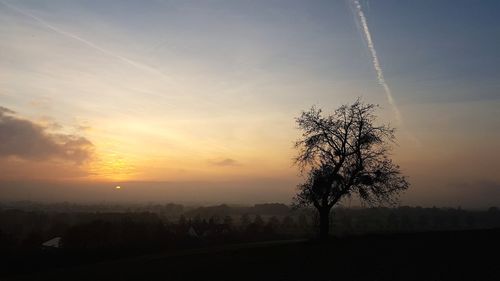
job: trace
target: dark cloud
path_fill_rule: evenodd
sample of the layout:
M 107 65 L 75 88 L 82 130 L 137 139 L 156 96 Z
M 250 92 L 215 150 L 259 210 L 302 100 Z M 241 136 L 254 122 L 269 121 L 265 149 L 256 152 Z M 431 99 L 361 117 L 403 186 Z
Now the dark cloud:
M 0 106 L 0 116 L 1 116 L 5 114 L 14 114 L 15 112 L 7 108 Z
M 211 164 L 215 166 L 239 166 L 240 164 L 239 162 L 235 160 L 230 158 L 226 158 L 226 159 L 215 161 L 210 161 Z
M 12 156 L 32 160 L 44 160 L 56 158 L 71 161 L 77 163 L 81 163 L 90 158 L 93 150 L 93 144 L 86 138 L 76 135 L 52 134 L 47 132 L 47 128 L 28 120 L 17 117 L 14 111 L 0 106 L 0 157 L 8 157 Z

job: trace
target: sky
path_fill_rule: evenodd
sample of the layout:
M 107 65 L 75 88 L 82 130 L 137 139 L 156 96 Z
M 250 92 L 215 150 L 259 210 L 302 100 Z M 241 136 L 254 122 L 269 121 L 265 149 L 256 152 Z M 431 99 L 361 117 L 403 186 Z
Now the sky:
M 472 1 L 468 0 L 416 1 L 389 0 L 287 1 L 148 1 L 0 0 L 0 200 L 85 201 L 144 201 L 226 203 L 289 202 L 302 178 L 292 160 L 295 154 L 293 144 L 300 134 L 293 119 L 315 104 L 328 112 L 359 97 L 368 102 L 380 104 L 379 121 L 396 126 L 398 141 L 392 155 L 410 181 L 411 187 L 401 198 L 401 205 L 483 207 L 500 204 L 500 83 L 500 2 L 494 0 Z

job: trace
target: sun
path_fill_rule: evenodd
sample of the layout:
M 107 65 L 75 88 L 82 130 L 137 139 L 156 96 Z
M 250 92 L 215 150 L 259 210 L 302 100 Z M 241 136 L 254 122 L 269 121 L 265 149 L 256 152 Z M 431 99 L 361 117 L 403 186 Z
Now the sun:
M 115 189 L 119 190 L 120 188 L 121 190 L 121 186 L 117 185 L 116 187 L 115 185 Z

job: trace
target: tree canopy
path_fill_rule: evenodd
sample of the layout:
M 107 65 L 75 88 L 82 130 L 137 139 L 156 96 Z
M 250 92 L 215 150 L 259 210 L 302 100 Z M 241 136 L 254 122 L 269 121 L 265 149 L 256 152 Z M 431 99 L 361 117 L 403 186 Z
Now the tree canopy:
M 394 202 L 399 192 L 407 189 L 409 185 L 406 179 L 401 173 L 400 168 L 390 158 L 391 145 L 395 143 L 395 129 L 385 124 L 377 125 L 375 112 L 377 105 L 364 103 L 358 99 L 352 105 L 343 105 L 329 115 L 324 115 L 321 109 L 315 107 L 303 112 L 296 120 L 298 126 L 302 133 L 301 138 L 295 142 L 295 146 L 298 152 L 295 162 L 307 176 L 306 181 L 299 186 L 299 191 L 295 198 L 295 203 L 301 206 L 312 205 L 322 212 L 330 212 L 331 208 L 343 198 L 357 195 L 361 200 L 370 204 Z

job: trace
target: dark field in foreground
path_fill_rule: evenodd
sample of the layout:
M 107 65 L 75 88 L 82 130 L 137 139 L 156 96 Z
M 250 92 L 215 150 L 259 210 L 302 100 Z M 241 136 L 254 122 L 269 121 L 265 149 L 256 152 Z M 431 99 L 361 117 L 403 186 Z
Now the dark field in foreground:
M 500 229 L 484 230 L 386 235 L 373 235 L 336 238 L 327 243 L 308 241 L 275 242 L 228 246 L 182 251 L 165 255 L 158 255 L 49 271 L 29 276 L 12 277 L 12 280 L 499 280 L 500 276 Z

